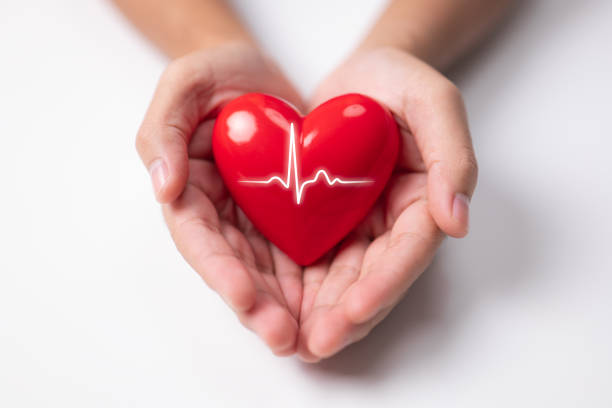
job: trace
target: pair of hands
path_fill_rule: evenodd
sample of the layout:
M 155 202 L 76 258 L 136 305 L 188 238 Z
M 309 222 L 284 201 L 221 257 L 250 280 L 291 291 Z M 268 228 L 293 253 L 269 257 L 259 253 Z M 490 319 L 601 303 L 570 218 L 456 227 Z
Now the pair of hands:
M 356 53 L 325 80 L 314 95 L 310 108 L 340 94 L 356 92 L 370 96 L 387 106 L 395 116 L 402 134 L 402 145 L 396 169 L 385 191 L 368 216 L 340 245 L 315 264 L 304 268 L 297 265 L 258 232 L 231 199 L 215 167 L 211 146 L 212 128 L 220 107 L 239 95 L 250 92 L 268 93 L 285 99 L 306 111 L 299 95 L 275 65 L 249 44 L 231 44 L 193 53 L 173 61 L 164 72 L 137 137 L 137 149 L 152 178 L 156 197 L 162 204 L 164 217 L 178 249 L 187 261 L 232 308 L 242 323 L 261 337 L 276 355 L 289 355 L 297 352 L 304 361 L 312 362 L 331 356 L 349 344 L 362 338 L 389 313 L 431 261 L 445 234 L 462 238 L 468 231 L 469 199 L 476 185 L 477 169 L 462 99 L 457 89 L 447 79 L 423 62 L 405 52 L 389 47 Z

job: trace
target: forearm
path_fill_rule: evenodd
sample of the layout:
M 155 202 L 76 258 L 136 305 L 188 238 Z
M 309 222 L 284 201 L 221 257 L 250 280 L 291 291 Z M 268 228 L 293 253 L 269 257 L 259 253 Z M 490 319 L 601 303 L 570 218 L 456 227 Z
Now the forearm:
M 499 20 L 513 2 L 512 0 L 392 0 L 387 8 L 361 45 L 359 49 L 367 49 L 385 46 L 391 46 L 404 49 L 440 69 L 446 68 L 484 36 Z
M 221 0 L 112 0 L 131 22 L 146 36 L 168 55 L 173 58 L 183 55 L 195 50 L 234 41 L 252 42 L 251 37 L 229 7 Z

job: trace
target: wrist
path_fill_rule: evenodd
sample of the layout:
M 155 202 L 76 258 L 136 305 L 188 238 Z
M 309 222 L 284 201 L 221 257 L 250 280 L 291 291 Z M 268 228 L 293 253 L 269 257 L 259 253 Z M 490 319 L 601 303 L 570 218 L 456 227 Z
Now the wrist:
M 394 36 L 389 34 L 385 35 L 377 35 L 373 33 L 369 36 L 354 50 L 353 55 L 369 52 L 380 49 L 386 49 L 411 55 L 435 67 L 439 67 L 439 60 L 438 55 L 435 50 L 431 49 L 424 41 L 420 41 L 417 35 L 409 34 L 398 36 Z
M 238 47 L 250 48 L 255 49 L 259 49 L 254 40 L 248 35 L 241 33 L 211 33 L 203 32 L 196 35 L 185 46 L 185 50 L 182 54 L 215 49 Z M 182 56 L 180 55 L 175 55 L 175 57 Z
M 231 58 L 232 60 L 239 59 L 244 64 L 251 66 L 257 66 L 264 67 L 269 70 L 277 69 L 275 61 L 268 55 L 264 51 L 260 46 L 253 41 L 242 39 L 230 39 L 226 38 L 221 41 L 205 41 L 201 42 L 185 55 L 198 54 L 204 54 L 209 55 L 214 59 L 224 59 Z
M 411 36 L 402 36 L 394 35 L 388 32 L 380 33 L 374 31 L 367 36 L 359 45 L 356 49 L 357 52 L 366 51 L 382 48 L 391 48 L 413 54 L 418 47 L 416 39 Z

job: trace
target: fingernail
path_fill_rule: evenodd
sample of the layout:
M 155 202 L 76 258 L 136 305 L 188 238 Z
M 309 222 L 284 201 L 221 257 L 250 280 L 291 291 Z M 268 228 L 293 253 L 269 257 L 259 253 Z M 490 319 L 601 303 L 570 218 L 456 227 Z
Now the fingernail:
M 168 178 L 168 169 L 165 163 L 162 159 L 155 159 L 149 167 L 149 171 L 155 193 L 158 194 L 164 186 Z
M 462 224 L 466 226 L 466 230 L 469 226 L 469 209 L 470 201 L 469 197 L 464 194 L 456 193 L 454 199 L 453 203 L 452 214 L 453 218 L 457 220 Z

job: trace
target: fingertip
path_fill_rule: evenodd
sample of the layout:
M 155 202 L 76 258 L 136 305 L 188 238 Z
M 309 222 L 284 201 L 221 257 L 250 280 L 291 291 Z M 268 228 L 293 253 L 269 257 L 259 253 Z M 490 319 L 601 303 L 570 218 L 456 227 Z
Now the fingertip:
M 186 142 L 182 134 L 176 134 L 177 130 L 173 127 L 173 131 L 149 129 L 152 127 L 143 125 L 136 139 L 136 148 L 149 173 L 155 197 L 161 203 L 168 203 L 177 199 L 184 190 L 189 174 L 189 159 Z
M 455 191 L 450 182 L 445 179 L 441 174 L 432 171 L 429 176 L 428 187 L 428 206 L 433 217 L 436 223 L 441 230 L 448 235 L 455 238 L 461 238 L 466 236 L 469 230 L 470 197 L 467 193 Z
M 312 331 L 313 323 L 312 319 L 307 319 L 304 321 L 300 322 L 298 334 L 297 339 L 297 353 L 299 358 L 302 362 L 309 363 L 314 363 L 319 362 L 321 358 L 313 354 L 309 348 L 308 343 L 309 338 Z
M 253 283 L 250 281 L 248 282 L 229 282 L 229 287 L 225 289 L 221 295 L 234 311 L 241 313 L 245 313 L 252 309 L 255 305 L 257 297 L 257 293 Z
M 321 358 L 313 354 L 309 348 L 307 342 L 307 338 L 301 332 L 298 342 L 297 347 L 297 351 L 299 359 L 303 362 L 308 363 L 316 363 L 322 360 Z
M 265 342 L 276 356 L 287 356 L 293 354 L 296 349 L 296 343 L 298 332 L 298 325 L 286 310 L 281 309 L 278 311 L 277 322 L 279 324 L 271 324 L 267 326 L 267 328 L 262 330 L 261 335 Z
M 294 340 L 290 345 L 285 348 L 281 348 L 273 351 L 274 354 L 279 357 L 287 357 L 296 354 L 297 350 L 297 341 Z
M 429 201 L 429 207 L 432 215 L 438 227 L 446 234 L 454 238 L 463 238 L 469 233 L 469 198 L 461 193 L 457 193 L 444 200 L 451 203 L 448 205 L 440 205 L 440 203 L 432 200 Z
M 456 229 L 455 234 L 448 234 L 450 235 L 459 238 L 466 236 L 469 230 L 469 213 L 470 199 L 467 195 L 460 193 L 456 193 L 454 196 L 452 210 L 452 216 L 453 220 L 456 225 Z
M 168 167 L 165 161 L 160 158 L 156 158 L 158 159 L 154 159 L 148 167 L 148 170 L 151 180 L 155 196 L 159 201 L 160 192 L 164 191 L 168 182 L 169 176 L 169 172 Z
M 293 355 L 297 352 L 298 342 L 297 338 L 299 329 L 296 321 L 295 323 L 295 327 L 288 331 L 285 331 L 278 342 L 276 347 L 272 348 L 274 354 L 279 357 L 285 357 Z
M 314 358 L 318 360 L 326 358 L 334 354 L 335 348 L 335 340 L 330 332 L 324 330 L 318 329 L 319 330 L 314 330 L 309 340 L 307 345 L 308 349 Z
M 298 355 L 298 358 L 303 362 L 309 364 L 315 364 L 321 361 L 321 358 L 319 358 L 311 354 L 304 354 L 300 352 Z
M 177 199 L 182 193 L 184 189 L 184 183 L 175 182 L 175 183 L 166 185 L 166 187 L 162 188 L 155 193 L 155 197 L 157 201 L 161 204 L 167 204 L 171 203 Z
M 217 273 L 208 275 L 213 276 L 223 276 L 221 278 L 209 283 L 212 287 L 224 300 L 233 310 L 239 313 L 246 313 L 254 308 L 257 300 L 257 291 L 254 283 L 245 267 L 235 259 L 231 258 L 226 260 L 215 268 Z
M 257 292 L 258 295 L 255 303 L 251 309 L 241 313 L 237 313 L 239 319 L 244 326 L 255 333 L 276 356 L 287 356 L 295 353 L 297 347 L 298 325 L 287 309 L 279 304 L 265 292 Z
M 273 351 L 273 354 L 278 357 L 287 357 L 291 356 L 296 353 L 295 352 L 294 348 L 290 348 L 290 349 L 279 351 Z
M 308 349 L 315 358 L 324 359 L 332 356 L 348 345 L 355 326 L 347 319 L 346 314 L 342 308 L 335 307 L 320 318 L 312 327 L 309 334 L 307 344 Z
M 165 204 L 175 201 L 182 193 L 187 182 L 189 171 L 187 157 L 182 157 L 174 160 L 170 160 L 159 158 L 154 160 L 149 167 L 149 171 L 156 199 L 160 203 Z

